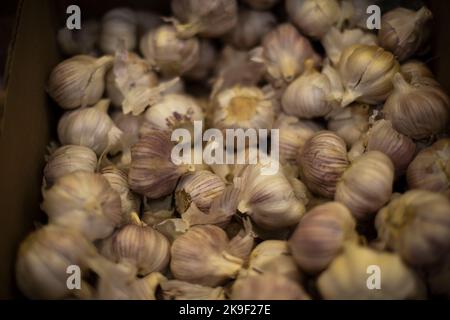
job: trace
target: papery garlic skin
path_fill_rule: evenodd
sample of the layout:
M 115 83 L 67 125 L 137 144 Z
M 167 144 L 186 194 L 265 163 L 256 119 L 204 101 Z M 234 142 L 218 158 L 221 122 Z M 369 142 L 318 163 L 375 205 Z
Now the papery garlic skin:
M 311 210 L 307 212 L 296 228 L 289 240 L 289 246 L 295 260 L 301 269 L 307 272 L 312 273 L 320 272 L 326 268 L 337 255 L 341 253 L 344 245 L 348 242 L 356 242 L 358 236 L 355 229 L 356 223 L 350 211 L 343 205 L 337 202 L 329 202 L 315 207 Z
M 214 288 L 191 283 L 177 280 L 170 280 L 161 284 L 162 293 L 164 300 L 225 300 L 224 288 L 220 287 L 216 287 Z
M 321 38 L 329 31 L 331 27 L 337 23 L 340 17 L 340 7 L 338 1 L 334 0 L 286 0 L 286 11 L 293 22 L 300 30 L 304 34 L 314 38 Z
M 97 255 L 95 247 L 79 233 L 71 228 L 65 228 L 51 224 L 37 230 L 29 235 L 21 244 L 19 248 L 15 269 L 17 283 L 22 293 L 31 299 L 64 299 L 83 292 L 88 293 L 88 284 L 82 280 L 81 286 L 81 290 L 70 290 L 67 285 L 67 271 L 69 266 L 74 265 L 79 266 L 82 275 L 89 270 L 86 260 Z
M 419 152 L 412 162 L 408 166 L 406 174 L 408 185 L 410 189 L 420 189 L 438 192 L 446 192 L 450 190 L 450 138 L 441 139 L 436 142 L 430 147 Z
M 422 266 L 431 265 L 439 261 L 450 249 L 450 203 L 448 198 L 444 195 L 424 190 L 411 190 L 393 200 L 377 214 L 375 225 L 378 232 L 378 238 L 387 248 L 395 250 L 405 261 L 414 266 Z
M 84 171 L 94 173 L 97 166 L 97 156 L 92 150 L 86 147 L 74 145 L 66 145 L 68 146 L 63 146 L 54 151 L 50 156 L 44 169 L 44 176 L 47 186 L 51 186 L 55 181 L 57 179 L 67 174 L 77 171 Z
M 194 67 L 198 63 L 200 55 L 200 45 L 198 39 L 194 38 L 190 38 L 185 40 L 177 38 L 177 33 L 174 27 L 169 25 L 163 25 L 158 28 L 150 31 L 142 37 L 140 44 L 140 49 L 144 56 L 154 68 L 162 72 L 164 76 L 169 77 L 183 74 Z
M 370 151 L 353 161 L 349 167 L 345 170 L 336 186 L 335 201 L 341 202 L 349 208 L 354 217 L 358 220 L 366 220 L 386 203 L 390 198 L 392 193 L 394 177 L 394 167 L 391 160 L 384 153 L 377 151 Z
M 43 190 L 43 196 L 44 200 L 41 206 L 42 210 L 48 215 L 50 223 L 78 230 L 90 240 L 101 239 L 110 235 L 114 229 L 122 220 L 122 214 L 121 201 L 118 193 L 111 187 L 106 179 L 99 174 L 78 171 L 57 179 L 53 186 L 47 190 Z
M 264 229 L 272 230 L 291 226 L 296 224 L 304 214 L 305 208 L 304 204 L 296 197 L 292 186 L 281 170 L 269 175 L 262 174 L 264 167 L 261 163 L 254 165 L 249 165 L 243 170 L 239 176 L 234 178 L 234 184 L 240 191 L 238 202 L 238 208 L 239 212 L 247 214 L 257 225 Z
M 113 63 L 113 57 L 109 56 L 104 56 L 98 59 L 87 55 L 78 55 L 61 62 L 53 69 L 49 77 L 48 84 L 48 94 L 64 109 L 74 109 L 83 106 L 92 105 L 98 102 L 101 98 L 103 94 L 105 86 L 104 79 L 106 73 Z
M 411 299 L 423 297 L 424 293 L 424 288 L 413 271 L 406 266 L 398 255 L 385 252 L 378 252 L 372 249 L 353 244 L 347 244 L 344 250 L 318 278 L 318 288 L 323 298 L 328 300 L 341 299 L 369 300 L 376 299 Z M 368 268 L 371 266 L 377 266 L 381 271 L 379 271 L 381 287 L 380 289 L 370 289 L 368 286 Z
M 300 34 L 298 32 L 293 25 L 286 23 L 278 26 L 264 37 L 262 41 L 262 47 L 259 52 L 260 56 L 258 56 L 258 51 L 255 51 L 255 55 L 252 60 L 263 63 L 266 67 L 266 75 L 271 83 L 276 87 L 281 87 L 293 81 L 299 75 L 304 71 L 304 62 L 308 59 L 313 59 L 316 65 L 320 62 L 320 57 L 314 51 L 309 40 Z
M 430 31 L 427 25 L 432 18 L 432 12 L 425 7 L 423 7 L 416 12 L 405 8 L 396 8 L 384 14 L 381 18 L 381 28 L 378 33 L 379 42 L 382 47 L 393 52 L 400 61 L 404 61 L 416 53 L 425 43 L 430 35 Z
M 273 101 L 267 97 L 262 90 L 256 87 L 242 87 L 238 85 L 232 88 L 224 90 L 218 94 L 215 100 L 215 108 L 213 121 L 214 127 L 221 129 L 247 129 L 251 128 L 256 129 L 271 129 L 275 118 Z
M 392 80 L 396 72 L 399 72 L 399 65 L 392 53 L 384 50 L 381 47 L 357 44 L 346 48 L 342 53 L 339 61 L 338 68 L 345 91 L 341 105 L 344 107 L 355 101 L 363 103 L 376 104 L 383 102 L 390 94 L 393 88 Z
M 180 181 L 175 191 L 175 201 L 178 212 L 182 214 L 190 207 L 192 203 L 200 210 L 204 212 L 208 212 L 211 206 L 212 201 L 224 191 L 225 187 L 225 183 L 220 177 L 209 171 L 202 170 L 183 176 Z
M 77 110 L 65 113 L 58 122 L 58 137 L 62 144 L 69 144 L 85 146 L 93 150 L 98 155 L 116 148 L 120 144 L 120 140 L 122 135 L 122 130 L 118 129 L 107 113 L 109 104 L 109 100 L 105 99 L 99 101 L 94 107 L 82 108 Z
M 301 286 L 296 282 L 279 274 L 268 273 L 267 274 L 255 275 L 250 276 L 239 279 L 233 284 L 231 295 L 231 300 L 310 300 L 310 297 L 306 294 Z
M 174 145 L 170 138 L 170 134 L 166 132 L 158 130 L 149 130 L 131 149 L 131 162 L 128 179 L 129 184 L 132 190 L 151 199 L 157 199 L 168 195 L 174 191 L 179 178 L 190 169 L 188 165 L 176 165 L 172 162 L 171 155 L 172 149 Z
M 128 264 L 136 268 L 138 275 L 143 276 L 156 271 L 162 271 L 168 265 L 170 258 L 170 244 L 167 238 L 159 232 L 148 226 L 140 220 L 136 213 L 132 213 L 131 222 L 123 226 L 118 230 L 109 238 L 104 240 L 101 252 L 108 258 L 115 262 L 124 264 Z
M 267 10 L 273 7 L 279 0 L 243 0 L 244 2 L 252 8 L 258 10 Z
M 401 74 L 397 73 L 393 79 L 394 87 L 393 93 L 389 96 L 384 105 L 383 111 L 385 118 L 391 121 L 393 126 L 397 131 L 414 139 L 423 139 L 446 131 L 449 119 L 450 101 L 448 96 L 441 88 L 436 86 L 412 84 L 407 83 Z
M 426 64 L 420 61 L 416 60 L 409 60 L 401 65 L 400 70 L 401 74 L 408 83 L 415 84 L 419 83 L 425 85 L 432 85 L 439 86 L 439 83 L 436 81 L 432 72 L 427 66 Z
M 347 156 L 346 144 L 339 136 L 329 131 L 319 131 L 306 141 L 301 152 L 299 154 L 297 161 L 300 167 L 302 179 L 311 191 L 326 198 L 333 198 L 336 190 L 336 185 L 344 171 L 348 167 L 349 163 Z
M 111 54 L 115 52 L 119 46 L 121 42 L 124 43 L 126 50 L 132 50 L 135 48 L 137 40 L 137 20 L 135 12 L 128 8 L 118 8 L 111 10 L 105 14 L 102 20 L 101 33 L 99 41 L 100 48 L 103 52 Z
M 243 50 L 248 50 L 258 45 L 263 37 L 276 26 L 276 18 L 272 13 L 264 11 L 259 11 L 243 9 L 239 11 L 237 24 L 226 36 L 226 41 L 233 45 L 235 48 Z
M 338 109 L 329 114 L 328 125 L 328 130 L 335 132 L 339 136 L 345 141 L 348 146 L 352 146 L 369 128 L 369 116 L 370 106 L 363 104 L 353 104 L 346 108 L 342 109 Z
M 206 39 L 200 40 L 199 58 L 197 63 L 193 67 L 193 68 L 186 72 L 185 77 L 197 81 L 206 80 L 213 70 L 215 65 L 216 65 L 218 53 L 212 42 Z
M 360 29 L 345 29 L 341 31 L 337 27 L 333 27 L 322 37 L 321 42 L 324 47 L 328 57 L 331 61 L 333 65 L 338 65 L 340 58 L 342 53 L 346 48 L 356 44 L 373 45 L 377 45 L 378 41 L 376 35 L 371 33 L 365 32 Z
M 234 27 L 237 22 L 238 9 L 236 0 L 211 0 L 207 1 L 191 0 L 171 0 L 171 6 L 172 12 L 179 21 L 175 23 L 179 37 L 188 38 L 198 34 L 199 35 L 205 37 L 217 37 L 223 35 Z
M 178 237 L 173 243 L 171 249 L 171 261 L 170 266 L 172 274 L 176 279 L 202 285 L 211 286 L 217 286 L 229 279 L 235 277 L 243 264 L 243 260 L 234 256 L 227 252 L 228 244 L 229 240 L 226 234 L 221 228 L 211 225 L 205 225 L 203 226 L 195 226 L 191 228 L 184 234 Z
M 279 129 L 279 141 L 280 161 L 283 163 L 295 163 L 298 153 L 301 152 L 302 148 L 306 141 L 308 139 L 316 132 L 322 129 L 319 125 L 312 121 L 306 120 L 300 120 L 296 117 L 287 115 L 282 112 L 274 123 L 274 128 Z
M 204 121 L 204 116 L 201 108 L 193 98 L 187 95 L 175 94 L 169 94 L 162 97 L 161 101 L 149 108 L 144 114 L 145 121 L 143 125 L 145 128 L 141 130 L 147 130 L 148 128 L 162 130 L 167 130 L 171 131 L 180 128 L 188 129 L 193 134 L 193 121 Z

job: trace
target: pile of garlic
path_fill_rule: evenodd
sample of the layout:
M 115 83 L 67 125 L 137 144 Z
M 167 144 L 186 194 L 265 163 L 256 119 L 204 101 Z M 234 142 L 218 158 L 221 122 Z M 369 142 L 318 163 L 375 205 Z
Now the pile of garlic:
M 413 59 L 422 55 L 427 43 L 431 13 L 425 6 L 417 10 L 397 8 L 382 14 L 380 31 L 366 30 L 359 0 L 171 0 L 172 18 L 160 18 L 158 13 L 119 8 L 106 13 L 101 22 L 87 21 L 79 32 L 61 30 L 57 35 L 63 52 L 70 56 L 51 70 L 47 90 L 52 99 L 65 111 L 57 127 L 59 142 L 51 148 L 44 171 L 41 208 L 48 215 L 48 224 L 37 229 L 20 246 L 16 267 L 17 284 L 26 297 L 40 299 L 419 299 L 450 295 L 450 175 L 449 98 L 425 64 Z M 274 175 L 262 175 L 263 164 L 179 164 L 171 161 L 171 131 L 180 128 L 194 131 L 194 121 L 204 121 L 203 129 L 279 129 L 280 168 Z M 80 268 L 79 288 L 67 287 L 69 266 Z

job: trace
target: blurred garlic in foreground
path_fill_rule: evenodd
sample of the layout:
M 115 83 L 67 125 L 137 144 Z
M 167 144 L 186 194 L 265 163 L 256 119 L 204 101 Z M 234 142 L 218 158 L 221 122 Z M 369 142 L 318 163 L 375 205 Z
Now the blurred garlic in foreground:
M 112 56 L 104 56 L 100 58 L 96 58 L 85 55 L 78 55 L 61 62 L 53 69 L 49 77 L 48 84 L 48 94 L 56 101 L 58 105 L 64 109 L 74 109 L 81 106 L 83 107 L 97 103 L 102 97 L 105 86 L 104 80 L 106 72 L 112 65 L 114 60 Z
M 117 8 L 107 12 L 103 17 L 102 21 L 101 32 L 99 43 L 100 47 L 103 52 L 111 54 L 115 52 L 122 41 L 124 43 L 127 50 L 132 50 L 135 48 L 137 40 L 137 24 L 135 12 L 128 8 Z
M 380 242 L 387 248 L 394 250 L 406 261 L 413 266 L 426 266 L 438 262 L 450 251 L 450 200 L 444 195 L 424 190 L 410 190 L 399 197 L 395 198 L 385 207 L 380 210 L 376 217 L 375 224 Z
M 369 113 L 370 109 L 369 105 L 355 103 L 343 109 L 338 109 L 331 112 L 328 116 L 328 129 L 334 132 L 344 140 L 348 146 L 352 146 L 369 128 Z
M 177 280 L 170 280 L 161 284 L 162 293 L 164 300 L 225 300 L 224 288 L 220 287 L 214 287 L 214 288 Z
M 78 171 L 57 179 L 53 186 L 47 190 L 43 190 L 43 196 L 44 200 L 41 206 L 42 210 L 48 215 L 50 223 L 78 230 L 90 240 L 102 239 L 110 235 L 116 226 L 122 222 L 122 214 L 121 201 L 118 193 L 113 189 L 105 178 L 99 174 Z
M 80 298 L 90 298 L 92 294 L 91 290 L 86 282 L 81 279 L 81 290 L 70 290 L 67 285 L 68 277 L 67 269 L 74 264 L 80 268 L 82 277 L 88 271 L 87 258 L 97 255 L 95 247 L 78 232 L 70 228 L 64 228 L 50 224 L 37 230 L 29 235 L 21 244 L 19 248 L 15 269 L 15 273 L 18 285 L 21 291 L 30 299 L 63 299 L 77 296 Z
M 378 252 L 372 249 L 353 244 L 347 244 L 344 250 L 318 278 L 318 288 L 323 298 L 328 300 L 341 299 L 356 299 L 360 300 L 377 299 L 411 299 L 424 297 L 424 288 L 413 271 L 406 266 L 398 255 L 386 252 Z
M 303 271 L 314 273 L 324 270 L 335 257 L 341 252 L 344 245 L 348 242 L 356 242 L 358 238 L 355 228 L 356 223 L 350 211 L 343 205 L 337 202 L 329 202 L 315 207 L 311 211 L 307 212 L 296 228 L 289 241 L 289 246 L 295 260 Z

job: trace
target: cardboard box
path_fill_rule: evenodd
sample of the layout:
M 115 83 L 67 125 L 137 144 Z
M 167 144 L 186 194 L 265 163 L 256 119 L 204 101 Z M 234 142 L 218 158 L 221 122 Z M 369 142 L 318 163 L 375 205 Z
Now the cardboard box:
M 41 198 L 40 192 L 46 147 L 51 140 L 56 138 L 56 124 L 61 111 L 45 93 L 46 81 L 50 71 L 61 59 L 56 42 L 56 31 L 63 23 L 66 16 L 65 10 L 69 4 L 78 4 L 82 11 L 82 20 L 90 16 L 99 16 L 110 8 L 121 6 L 140 8 L 157 9 L 165 15 L 169 12 L 169 0 L 153 1 L 112 1 L 102 2 L 88 1 L 24 0 L 19 3 L 16 22 L 7 66 L 6 81 L 7 90 L 5 104 L 0 103 L 0 261 L 0 298 L 21 297 L 15 285 L 14 266 L 18 245 L 30 231 L 34 229 L 38 222 L 45 223 L 45 216 L 39 209 Z M 427 3 L 435 16 L 435 23 L 432 42 L 432 52 L 429 63 L 442 85 L 450 92 L 450 1 L 434 0 Z

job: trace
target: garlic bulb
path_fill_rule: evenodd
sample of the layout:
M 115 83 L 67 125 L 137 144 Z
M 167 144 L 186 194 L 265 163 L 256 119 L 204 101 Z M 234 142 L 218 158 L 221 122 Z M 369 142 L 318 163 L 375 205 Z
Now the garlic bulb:
M 391 121 L 393 126 L 397 131 L 414 139 L 423 139 L 439 133 L 445 132 L 449 119 L 449 108 L 450 102 L 448 97 L 440 87 L 423 85 L 415 85 L 407 83 L 401 74 L 397 73 L 394 78 L 394 90 L 384 104 L 383 112 L 386 118 Z
M 59 29 L 57 35 L 57 39 L 59 46 L 63 53 L 67 55 L 88 54 L 93 54 L 95 51 L 95 46 L 98 39 L 100 28 L 99 23 L 94 20 L 90 20 L 83 22 L 83 28 L 79 30 L 71 30 L 66 27 Z
M 81 290 L 69 290 L 67 285 L 68 275 L 67 270 L 69 266 L 76 265 L 80 268 L 82 276 L 87 270 L 87 266 L 86 259 L 97 254 L 94 246 L 79 233 L 72 229 L 68 229 L 51 224 L 37 230 L 29 235 L 21 244 L 19 248 L 15 269 L 15 273 L 18 285 L 22 293 L 31 299 L 62 299 L 71 297 L 75 294 L 82 298 L 89 298 L 91 289 L 87 283 L 82 280 L 81 285 Z
M 224 288 L 220 287 L 216 287 L 214 288 L 177 280 L 170 280 L 161 284 L 162 293 L 164 300 L 225 300 Z
M 132 50 L 136 47 L 137 35 L 137 21 L 135 13 L 131 9 L 125 8 L 118 8 L 110 11 L 105 14 L 102 21 L 101 33 L 99 43 L 100 47 L 103 52 L 111 54 L 115 52 L 121 42 L 123 42 L 127 50 Z
M 244 2 L 252 8 L 258 10 L 267 10 L 273 7 L 279 0 L 244 0 Z
M 331 61 L 333 65 L 338 65 L 342 52 L 348 47 L 358 44 L 371 45 L 377 45 L 378 43 L 376 35 L 362 30 L 358 28 L 352 29 L 346 29 L 342 30 L 342 31 L 335 27 L 333 27 L 322 37 L 321 42 L 326 52 L 327 56 Z
M 310 300 L 310 297 L 306 294 L 301 286 L 296 282 L 279 274 L 268 273 L 267 274 L 255 275 L 239 279 L 233 284 L 231 295 L 231 300 Z
M 227 235 L 221 228 L 211 225 L 205 225 L 203 226 L 195 226 L 191 228 L 184 234 L 176 238 L 171 247 L 171 261 L 170 265 L 172 274 L 176 279 L 202 285 L 211 286 L 217 286 L 229 279 L 235 277 L 240 269 L 243 263 L 242 259 L 235 257 L 228 252 L 228 245 L 229 241 Z
M 325 35 L 330 29 L 334 25 L 338 22 L 341 14 L 339 4 L 337 0 L 286 0 L 286 10 L 294 24 L 299 28 L 302 33 L 308 36 L 319 39 Z
M 160 102 L 154 105 L 145 112 L 145 121 L 141 133 L 145 133 L 145 131 L 149 129 L 167 130 L 171 131 L 180 128 L 188 129 L 193 134 L 193 121 L 203 121 L 204 117 L 201 107 L 196 102 L 193 98 L 187 95 L 175 94 L 168 94 L 163 97 Z
M 405 261 L 412 265 L 417 266 L 431 265 L 441 259 L 443 255 L 448 254 L 450 247 L 450 203 L 448 198 L 444 195 L 424 190 L 411 190 L 394 199 L 385 207 L 379 211 L 375 223 L 380 241 L 388 248 L 397 251 Z
M 281 163 L 295 163 L 298 154 L 301 150 L 307 139 L 309 139 L 313 134 L 322 129 L 319 125 L 312 121 L 304 120 L 300 120 L 297 118 L 292 116 L 288 116 L 281 112 L 274 124 L 274 128 L 279 129 L 279 149 L 280 153 L 279 155 Z
M 270 175 L 265 175 L 261 173 L 265 165 L 260 164 L 249 165 L 243 170 L 239 176 L 234 178 L 234 184 L 240 191 L 238 201 L 238 208 L 239 212 L 248 215 L 256 224 L 262 228 L 270 230 L 287 227 L 297 224 L 305 210 L 304 204 L 296 198 L 294 191 L 289 181 L 280 170 Z
M 325 269 L 337 255 L 341 253 L 344 245 L 348 242 L 356 242 L 358 237 L 355 229 L 356 225 L 355 221 L 349 210 L 343 205 L 337 202 L 327 202 L 327 203 L 317 206 L 310 210 L 300 222 L 289 240 L 289 246 L 295 260 L 301 269 L 308 272 L 313 273 L 319 272 Z
M 272 273 L 283 276 L 294 281 L 299 281 L 302 276 L 294 259 L 293 258 L 286 241 L 278 240 L 265 240 L 255 247 L 251 253 L 249 260 L 248 267 L 246 271 L 246 275 L 251 276 L 261 274 Z
M 86 147 L 73 145 L 66 145 L 68 146 L 63 146 L 54 151 L 50 156 L 44 169 L 44 176 L 47 186 L 51 186 L 55 181 L 57 179 L 63 176 L 71 173 L 77 171 L 95 172 L 97 165 L 97 156 L 92 150 Z
M 194 170 L 194 166 L 186 165 L 176 165 L 172 162 L 171 155 L 172 149 L 174 145 L 170 138 L 170 134 L 166 132 L 158 130 L 149 130 L 131 149 L 131 162 L 128 179 L 129 184 L 132 190 L 151 199 L 157 199 L 170 194 L 174 191 L 178 180 L 181 176 L 189 170 Z
M 163 25 L 158 28 L 150 31 L 142 37 L 140 44 L 140 49 L 144 56 L 150 63 L 153 67 L 162 72 L 164 76 L 169 77 L 183 74 L 194 67 L 198 63 L 200 55 L 200 47 L 198 39 L 194 38 L 191 38 L 184 40 L 177 37 L 177 33 L 174 27 L 169 25 Z
M 175 200 L 177 211 L 181 214 L 183 213 L 193 204 L 200 210 L 204 212 L 208 212 L 211 206 L 212 201 L 223 192 L 225 188 L 225 184 L 221 178 L 209 171 L 204 170 L 188 174 L 182 177 L 175 191 Z
M 211 0 L 207 1 L 189 0 L 171 0 L 171 8 L 174 15 L 179 21 L 175 22 L 178 34 L 181 38 L 189 38 L 197 34 L 204 37 L 217 37 L 223 35 L 234 27 L 237 21 L 237 13 L 238 9 L 236 0 Z
M 259 11 L 243 9 L 239 11 L 237 24 L 226 37 L 226 41 L 238 49 L 244 50 L 253 48 L 259 44 L 264 36 L 266 34 L 274 28 L 276 24 L 276 18 L 272 13 L 265 11 Z
M 379 30 L 378 37 L 380 45 L 384 48 L 391 51 L 400 61 L 404 61 L 416 53 L 425 43 L 428 39 L 430 32 L 427 25 L 432 18 L 432 13 L 424 6 L 416 12 L 405 8 L 396 8 L 384 14 L 381 19 L 381 29 Z
M 69 144 L 85 146 L 93 150 L 98 155 L 110 151 L 120 145 L 120 140 L 123 132 L 116 126 L 107 113 L 109 105 L 109 100 L 103 99 L 98 102 L 94 107 L 82 108 L 77 110 L 65 113 L 58 122 L 58 137 L 62 144 Z
M 122 214 L 121 203 L 119 195 L 109 184 L 107 180 L 99 174 L 78 171 L 57 179 L 53 186 L 47 190 L 43 190 L 43 196 L 44 200 L 41 206 L 42 210 L 45 211 L 49 218 L 49 222 L 58 225 L 71 228 L 79 231 L 90 240 L 101 239 L 110 235 L 114 229 L 122 220 Z
M 320 57 L 314 51 L 308 39 L 299 34 L 293 25 L 286 23 L 278 26 L 264 37 L 262 41 L 262 47 L 254 50 L 252 58 L 253 61 L 262 63 L 266 68 L 266 75 L 274 87 L 282 87 L 294 80 L 297 76 L 303 72 L 304 66 L 304 62 L 308 59 L 313 59 L 316 65 L 320 62 Z
M 106 179 L 114 190 L 120 195 L 123 217 L 127 217 L 131 212 L 138 211 L 140 206 L 140 201 L 138 197 L 130 191 L 128 181 L 128 177 L 126 172 L 113 166 L 107 166 L 101 169 L 102 176 Z
M 108 73 L 106 77 L 106 89 L 108 97 L 110 98 L 113 105 L 117 107 L 121 107 L 124 100 L 124 95 L 133 94 L 133 89 L 140 87 L 148 88 L 155 87 L 158 83 L 157 75 L 152 71 L 151 67 L 146 60 L 133 53 L 120 49 L 116 51 L 114 66 Z
M 410 299 L 422 297 L 424 288 L 413 271 L 404 264 L 398 255 L 385 252 L 377 252 L 372 249 L 363 247 L 353 244 L 349 244 L 344 248 L 344 252 L 333 261 L 327 270 L 320 275 L 317 282 L 319 290 L 324 299 L 358 299 L 362 300 L 375 299 Z M 379 284 L 376 280 L 371 280 L 371 274 L 380 276 Z M 373 266 L 378 267 L 374 270 Z M 379 273 L 375 273 L 377 269 Z M 374 289 L 370 289 L 373 285 Z
M 113 63 L 113 57 L 109 56 L 104 56 L 100 58 L 96 58 L 85 55 L 78 55 L 61 62 L 52 70 L 48 82 L 48 94 L 64 109 L 73 109 L 97 103 L 102 97 L 105 85 L 104 78 L 106 73 Z
M 306 141 L 298 158 L 299 163 L 303 180 L 312 192 L 327 198 L 333 198 L 335 193 L 337 183 L 345 170 L 349 164 L 345 142 L 337 135 L 329 131 L 319 131 Z
M 205 39 L 200 40 L 199 59 L 197 63 L 193 67 L 193 68 L 186 72 L 185 77 L 197 81 L 206 80 L 210 74 L 213 70 L 217 60 L 217 55 L 216 49 L 211 41 Z
M 370 107 L 365 104 L 360 104 L 356 103 L 349 106 L 349 107 L 342 109 L 338 109 L 329 114 L 328 125 L 328 130 L 333 131 L 345 141 L 348 146 L 352 146 L 369 128 L 369 115 Z
M 123 226 L 118 230 L 109 238 L 104 240 L 102 246 L 101 253 L 113 261 L 123 264 L 129 264 L 137 269 L 137 274 L 143 276 L 156 271 L 161 271 L 168 265 L 170 258 L 170 244 L 166 237 L 157 231 L 143 223 L 134 211 L 131 215 L 131 219 L 130 223 Z
M 393 88 L 392 80 L 396 72 L 399 72 L 399 65 L 395 58 L 391 53 L 376 46 L 362 45 L 358 44 L 346 48 L 342 53 L 339 61 L 338 68 L 345 90 L 341 105 L 344 107 L 355 101 L 363 103 L 376 104 L 383 102 L 390 94 Z
M 265 95 L 263 91 L 256 87 L 242 87 L 238 85 L 219 93 L 215 100 L 215 109 L 213 122 L 215 127 L 222 129 L 236 129 L 240 128 L 245 129 L 251 128 L 256 129 L 271 129 L 274 121 L 274 107 L 271 99 Z
M 342 92 L 340 94 L 333 91 L 331 82 L 327 75 L 320 73 L 314 69 L 314 62 L 308 59 L 305 63 L 305 70 L 301 76 L 300 76 L 288 86 L 283 95 L 281 100 L 283 111 L 289 115 L 293 115 L 298 117 L 307 119 L 324 116 L 331 112 L 333 108 L 339 105 Z
M 342 22 L 346 22 L 349 27 L 357 27 L 364 30 L 368 29 L 367 24 L 367 17 L 368 19 L 367 9 L 370 5 L 375 4 L 379 4 L 378 0 L 375 3 L 371 0 L 341 0 L 341 18 Z
M 422 189 L 437 192 L 447 192 L 450 188 L 450 138 L 441 139 L 436 142 L 430 147 L 419 152 L 407 169 L 407 181 L 410 189 Z
M 345 170 L 336 186 L 335 201 L 341 202 L 349 208 L 354 217 L 359 220 L 365 220 L 383 206 L 390 198 L 392 193 L 394 177 L 394 167 L 391 160 L 384 153 L 377 151 L 370 151 L 353 161 L 349 167 Z

